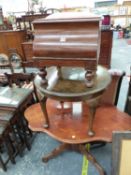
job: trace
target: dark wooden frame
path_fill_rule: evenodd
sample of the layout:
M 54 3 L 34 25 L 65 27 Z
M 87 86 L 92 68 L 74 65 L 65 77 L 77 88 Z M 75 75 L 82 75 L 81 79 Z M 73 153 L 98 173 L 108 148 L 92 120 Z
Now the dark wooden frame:
M 130 116 L 131 114 L 131 66 L 130 69 L 130 78 L 129 82 L 127 95 L 126 100 L 124 111 L 125 112 L 129 114 Z
M 131 131 L 117 131 L 113 132 L 112 148 L 112 171 L 111 175 L 120 175 L 120 165 L 121 161 L 122 145 L 122 141 L 126 140 L 130 140 L 131 142 Z
M 0 26 L 3 26 L 4 22 L 3 23 L 3 18 L 2 9 L 0 9 Z

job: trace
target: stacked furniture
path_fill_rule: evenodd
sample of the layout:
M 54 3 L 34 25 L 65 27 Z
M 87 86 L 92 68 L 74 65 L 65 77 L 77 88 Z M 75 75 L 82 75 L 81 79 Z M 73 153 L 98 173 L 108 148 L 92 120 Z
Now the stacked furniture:
M 10 160 L 13 163 L 15 163 L 15 157 L 19 154 L 21 157 L 25 148 L 29 150 L 31 149 L 31 143 L 34 138 L 34 135 L 29 128 L 26 120 L 23 113 L 27 106 L 28 106 L 36 102 L 37 98 L 33 88 L 33 84 L 34 74 L 30 73 L 17 73 L 11 72 L 13 73 L 5 73 L 5 76 L 7 80 L 8 84 L 8 86 L 2 87 L 0 87 L 0 140 L 1 144 L 0 151 L 0 163 L 4 171 L 8 170 L 7 169 L 7 164 Z M 5 161 L 5 152 L 7 154 L 7 158 Z
M 35 37 L 33 44 L 33 59 L 37 67 L 41 68 L 40 73 L 35 79 L 35 85 L 40 97 L 40 103 L 33 105 L 26 110 L 25 115 L 29 122 L 32 129 L 38 131 L 46 132 L 51 136 L 62 142 L 60 146 L 42 160 L 45 162 L 57 155 L 66 149 L 70 148 L 79 151 L 86 156 L 88 160 L 90 160 L 97 169 L 101 175 L 105 172 L 95 159 L 85 148 L 85 143 L 93 141 L 97 141 L 97 136 L 102 132 L 94 129 L 95 113 L 101 97 L 111 80 L 110 76 L 107 70 L 101 66 L 97 65 L 99 56 L 100 46 L 100 37 L 101 33 L 100 28 L 100 18 L 93 16 L 89 17 L 84 13 L 60 13 L 51 15 L 43 20 L 41 19 L 34 21 Z M 46 68 L 51 66 L 56 66 L 56 70 L 52 74 L 50 78 L 47 78 L 47 73 Z M 73 111 L 73 104 L 76 102 L 80 102 L 82 106 L 82 110 L 74 109 Z M 31 110 L 36 115 L 38 123 L 36 127 L 34 118 L 33 117 L 34 125 L 32 125 L 31 115 Z M 65 112 L 64 105 L 65 102 L 69 102 L 69 108 Z M 77 116 L 77 121 L 75 118 L 75 114 L 76 110 L 79 114 Z M 59 109 L 57 103 L 61 104 Z

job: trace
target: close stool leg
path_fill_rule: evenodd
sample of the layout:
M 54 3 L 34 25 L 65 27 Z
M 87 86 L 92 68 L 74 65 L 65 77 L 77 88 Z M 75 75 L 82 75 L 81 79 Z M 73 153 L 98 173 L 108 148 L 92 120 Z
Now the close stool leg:
M 49 126 L 49 122 L 48 115 L 47 111 L 46 106 L 47 97 L 45 97 L 40 101 L 40 105 L 44 115 L 45 121 L 44 120 L 45 124 L 44 122 L 44 128 L 48 128 Z
M 89 108 L 88 119 L 88 135 L 90 136 L 94 136 L 95 132 L 94 134 L 93 127 L 93 123 L 96 111 L 96 110 L 98 106 L 99 101 L 101 96 L 99 96 L 90 100 L 87 100 L 85 101 Z

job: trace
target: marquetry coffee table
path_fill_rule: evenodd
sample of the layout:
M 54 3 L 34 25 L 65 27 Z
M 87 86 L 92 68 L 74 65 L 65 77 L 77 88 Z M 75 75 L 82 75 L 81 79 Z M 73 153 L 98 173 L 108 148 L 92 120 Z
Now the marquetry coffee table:
M 93 128 L 95 135 L 92 137 L 87 134 L 87 131 L 89 126 L 87 125 L 88 121 L 88 109 L 86 104 L 84 103 L 80 103 L 76 105 L 76 102 L 73 103 L 69 102 L 68 107 L 69 108 L 63 109 L 63 113 L 60 108 L 57 108 L 59 101 L 48 99 L 46 104 L 48 115 L 50 122 L 50 126 L 49 128 L 45 128 L 44 129 L 43 124 L 45 121 L 41 107 L 39 103 L 33 105 L 27 108 L 25 112 L 25 116 L 29 123 L 30 130 L 46 133 L 53 138 L 61 142 L 61 145 L 59 146 L 46 156 L 42 158 L 43 162 L 47 162 L 50 159 L 56 156 L 62 152 L 67 149 L 72 149 L 78 151 L 86 156 L 87 159 L 95 166 L 98 171 L 100 175 L 105 175 L 105 173 L 103 169 L 96 160 L 85 147 L 85 144 L 88 143 L 96 142 L 97 141 L 112 142 L 112 132 L 117 130 L 121 131 L 128 130 L 131 128 L 131 118 L 127 114 L 120 111 L 115 107 L 113 106 L 101 106 L 96 110 L 96 114 L 94 119 Z M 78 106 L 83 108 L 83 110 L 75 110 L 76 106 L 78 109 Z

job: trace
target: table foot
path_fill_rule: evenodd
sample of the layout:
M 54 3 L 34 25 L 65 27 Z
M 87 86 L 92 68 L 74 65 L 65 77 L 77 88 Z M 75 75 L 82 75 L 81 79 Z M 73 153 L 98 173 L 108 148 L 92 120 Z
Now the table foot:
M 79 147 L 80 152 L 84 155 L 85 155 L 88 160 L 93 164 L 98 171 L 100 175 L 106 175 L 105 171 L 104 170 L 101 166 L 96 160 L 93 155 L 90 154 L 92 153 L 88 153 L 90 152 L 86 149 L 85 145 L 80 144 Z
M 44 163 L 48 162 L 49 160 L 54 158 L 54 157 L 58 155 L 67 149 L 68 149 L 69 145 L 70 144 L 66 144 L 64 143 L 60 145 L 56 148 L 50 153 L 46 156 L 43 157 L 42 160 Z

